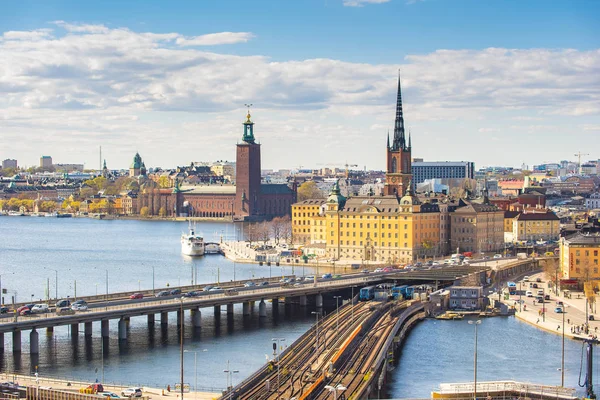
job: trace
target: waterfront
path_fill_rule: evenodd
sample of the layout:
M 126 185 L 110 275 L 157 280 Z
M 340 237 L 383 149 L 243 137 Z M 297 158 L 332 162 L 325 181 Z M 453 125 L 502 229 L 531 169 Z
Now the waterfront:
M 48 278 L 53 294 L 55 270 L 59 270 L 59 294 L 64 296 L 74 289 L 71 280 L 78 280 L 78 294 L 94 294 L 98 282 L 100 294 L 104 288 L 105 269 L 109 270 L 109 291 L 134 290 L 139 286 L 151 289 L 152 266 L 155 266 L 156 286 L 190 282 L 192 265 L 198 267 L 198 279 L 203 282 L 216 279 L 216 269 L 220 268 L 221 280 L 233 279 L 233 263 L 220 256 L 200 258 L 191 263 L 180 255 L 179 236 L 188 226 L 184 223 L 147 221 L 102 221 L 86 219 L 18 218 L 1 217 L 0 224 L 8 233 L 0 245 L 1 274 L 16 271 L 15 275 L 3 275 L 3 287 L 16 288 L 20 299 L 26 300 L 26 292 L 41 298 Z M 243 318 L 238 305 L 231 319 L 224 313 L 216 324 L 212 309 L 203 309 L 202 330 L 195 335 L 191 328 L 185 330 L 185 350 L 198 351 L 198 387 L 224 389 L 226 362 L 231 361 L 231 368 L 241 371 L 233 376 L 236 383 L 264 364 L 266 354 L 272 354 L 271 338 L 285 338 L 288 344 L 308 329 L 314 321 L 310 308 L 286 308 L 281 303 L 279 315 L 273 316 L 268 302 L 268 317 L 261 321 L 255 313 L 249 318 Z M 473 381 L 473 327 L 464 321 L 441 321 L 427 320 L 417 325 L 404 346 L 399 365 L 394 371 L 386 397 L 426 397 L 440 382 Z M 544 332 L 512 318 L 484 319 L 480 327 L 479 346 L 479 380 L 516 379 L 549 384 L 560 384 L 560 336 Z M 105 381 L 146 384 L 157 387 L 172 385 L 179 380 L 179 339 L 174 314 L 167 331 L 162 331 L 158 325 L 149 332 L 145 318 L 132 318 L 127 344 L 118 343 L 116 324 L 111 324 L 111 337 L 104 359 Z M 25 338 L 21 356 L 15 358 L 8 349 L 2 356 L 2 370 L 30 373 L 32 365 L 37 365 L 40 374 L 91 380 L 101 376 L 102 359 L 99 326 L 95 325 L 91 345 L 84 340 L 82 332 L 74 345 L 67 326 L 56 328 L 52 336 L 40 332 L 40 358 L 31 363 Z M 566 385 L 576 387 L 579 369 L 581 343 L 567 340 Z M 210 242 L 235 231 L 230 224 L 206 223 L 197 227 Z M 236 264 L 236 277 L 268 276 L 270 268 L 247 264 Z M 185 382 L 194 384 L 194 354 L 185 353 Z M 10 349 L 10 337 L 6 335 L 6 348 Z M 272 268 L 273 274 L 281 273 L 281 268 Z M 283 273 L 291 273 L 290 266 Z M 187 314 L 186 325 L 191 325 Z

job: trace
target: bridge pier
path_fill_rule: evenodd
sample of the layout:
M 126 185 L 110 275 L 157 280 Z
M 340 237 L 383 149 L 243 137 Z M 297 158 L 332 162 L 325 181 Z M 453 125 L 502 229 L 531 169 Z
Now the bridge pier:
M 305 295 L 303 295 L 299 297 L 299 302 L 300 306 L 304 306 L 303 307 L 307 306 L 307 296 Z
M 319 293 L 315 295 L 315 303 L 317 308 L 322 308 L 323 306 L 323 298 L 322 294 Z
M 78 337 L 79 328 L 79 324 L 75 323 L 70 325 L 71 335 L 73 338 Z
M 39 335 L 35 328 L 30 332 L 30 354 L 39 354 Z
M 201 326 L 201 317 L 202 317 L 200 309 L 199 308 L 197 309 L 192 309 L 192 323 L 194 328 L 200 328 Z
M 123 340 L 127 340 L 127 324 L 125 319 L 123 318 L 121 318 L 118 322 L 118 337 L 120 341 Z
M 12 338 L 13 340 L 12 345 L 13 349 L 13 353 L 20 353 L 21 351 L 21 331 L 17 330 L 16 330 L 12 332 Z
M 250 314 L 250 303 L 248 302 L 244 302 L 242 308 L 243 306 L 243 316 L 249 316 Z
M 0 353 L 4 351 L 5 346 L 4 341 L 4 333 L 2 332 L 0 332 Z
M 289 297 L 285 297 L 284 300 L 285 306 L 290 306 L 292 303 L 292 299 L 294 298 L 287 296 Z
M 155 323 L 155 314 L 148 314 L 147 317 L 148 325 L 149 325 L 153 326 Z
M 263 298 L 260 302 L 259 305 L 259 317 L 267 317 L 266 304 Z
M 219 306 L 214 306 L 214 314 L 215 318 L 219 318 L 221 313 L 221 307 Z
M 176 312 L 177 320 L 177 327 L 180 327 L 182 324 L 182 318 L 184 317 L 182 312 L 183 311 L 179 310 Z
M 54 327 L 50 326 L 46 328 L 46 330 L 47 334 L 52 334 L 54 330 Z
M 279 308 L 278 307 L 279 303 L 279 299 L 278 298 L 274 298 L 273 300 L 272 298 L 272 303 L 273 309 Z
M 84 333 L 85 337 L 91 337 L 92 335 L 93 323 L 91 322 L 85 322 L 84 325 Z
M 168 312 L 161 312 L 160 316 L 161 324 L 161 325 L 165 326 L 168 325 Z
M 101 320 L 101 334 L 102 338 L 108 338 L 109 336 L 109 320 L 107 319 L 103 320 Z
M 234 305 L 232 304 L 227 304 L 227 309 L 226 307 L 227 313 L 228 314 L 230 315 L 234 313 Z

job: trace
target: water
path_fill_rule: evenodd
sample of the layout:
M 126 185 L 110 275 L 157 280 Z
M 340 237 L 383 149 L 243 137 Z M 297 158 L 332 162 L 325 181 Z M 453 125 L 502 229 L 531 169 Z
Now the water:
M 55 289 L 55 270 L 58 271 L 59 297 L 74 296 L 76 279 L 78 296 L 105 292 L 106 269 L 109 274 L 110 292 L 152 288 L 152 267 L 155 268 L 155 287 L 191 283 L 193 269 L 197 270 L 199 282 L 216 281 L 218 273 L 222 282 L 233 279 L 233 263 L 218 255 L 194 259 L 181 256 L 179 238 L 187 228 L 186 223 L 142 221 L 102 221 L 90 219 L 73 219 L 0 217 L 0 227 L 3 234 L 0 243 L 0 271 L 3 287 L 9 289 L 9 297 L 15 290 L 19 301 L 44 298 L 48 280 L 53 298 Z M 221 389 L 226 386 L 227 359 L 231 369 L 240 370 L 233 377 L 236 384 L 264 364 L 266 354 L 272 354 L 272 338 L 284 338 L 290 343 L 309 329 L 314 320 L 310 308 L 285 309 L 280 303 L 280 313 L 274 315 L 267 302 L 268 317 L 261 321 L 257 316 L 257 306 L 249 319 L 241 317 L 241 305 L 237 305 L 232 319 L 223 312 L 217 322 L 211 309 L 202 309 L 202 330 L 185 329 L 184 349 L 197 352 L 198 387 Z M 441 382 L 465 382 L 473 380 L 473 326 L 463 321 L 445 321 L 427 320 L 418 324 L 405 342 L 398 366 L 393 372 L 385 397 L 427 397 Z M 560 385 L 560 336 L 538 330 L 513 318 L 489 318 L 479 326 L 478 380 L 512 379 Z M 173 386 L 179 381 L 180 345 L 175 316 L 171 314 L 171 323 L 166 331 L 162 331 L 158 322 L 153 330 L 148 329 L 145 317 L 131 318 L 129 340 L 124 344 L 118 342 L 116 321 L 111 322 L 111 338 L 105 349 L 104 366 L 105 381 L 141 384 L 157 387 Z M 93 382 L 102 372 L 100 324 L 94 324 L 93 340 L 87 343 L 81 331 L 77 341 L 70 337 L 68 327 L 56 327 L 53 336 L 40 331 L 40 358 L 31 360 L 28 351 L 28 332 L 23 332 L 23 354 L 15 357 L 10 350 L 11 335 L 5 335 L 6 352 L 0 354 L 0 369 L 29 373 L 36 364 L 40 375 L 60 376 Z M 566 385 L 576 388 L 581 354 L 581 342 L 566 340 Z M 218 241 L 221 235 L 231 239 L 241 236 L 240 227 L 222 223 L 201 223 L 197 228 L 208 241 Z M 279 268 L 237 263 L 236 279 L 292 273 L 291 267 Z M 194 353 L 185 353 L 185 381 L 194 386 Z M 305 274 L 313 273 L 307 266 Z M 188 313 L 186 324 L 191 325 Z

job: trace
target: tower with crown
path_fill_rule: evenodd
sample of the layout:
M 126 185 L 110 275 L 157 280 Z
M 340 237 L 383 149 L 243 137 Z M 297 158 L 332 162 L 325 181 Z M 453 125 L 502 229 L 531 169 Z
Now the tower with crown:
M 261 161 L 260 144 L 256 143 L 253 131 L 253 127 L 254 123 L 251 119 L 250 109 L 251 103 L 248 107 L 247 119 L 243 123 L 243 133 L 242 142 L 237 144 L 236 167 L 236 186 L 235 207 L 236 215 L 245 217 L 247 216 L 251 217 L 260 214 L 261 194 Z
M 409 134 L 408 141 L 406 139 L 403 115 L 401 89 L 401 81 L 399 72 L 395 123 L 393 140 L 390 145 L 390 138 L 388 132 L 387 145 L 387 156 L 386 179 L 384 190 L 384 195 L 394 195 L 402 197 L 407 190 L 412 177 L 411 164 L 411 139 Z

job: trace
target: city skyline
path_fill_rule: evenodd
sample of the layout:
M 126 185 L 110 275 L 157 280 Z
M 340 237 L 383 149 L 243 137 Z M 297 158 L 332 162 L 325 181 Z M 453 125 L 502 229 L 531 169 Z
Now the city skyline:
M 46 3 L 36 8 L 28 2 L 6 5 L 7 13 L 0 17 L 0 131 L 1 158 L 16 158 L 20 165 L 36 165 L 41 155 L 51 155 L 57 163 L 85 163 L 87 168 L 97 168 L 99 145 L 110 169 L 127 168 L 137 150 L 151 166 L 173 167 L 194 161 L 234 160 L 233 143 L 241 140 L 246 103 L 252 103 L 257 138 L 265 147 L 263 166 L 270 170 L 347 163 L 378 170 L 385 169 L 385 142 L 388 130 L 393 131 L 397 70 L 401 70 L 406 127 L 412 132 L 413 157 L 434 161 L 474 161 L 477 168 L 492 165 L 520 166 L 575 159 L 576 151 L 591 153 L 586 159 L 600 159 L 600 154 L 585 149 L 600 146 L 600 71 L 599 28 L 592 22 L 600 6 L 591 2 L 503 2 L 499 9 L 469 1 L 328 0 L 279 5 L 264 0 L 251 4 L 232 1 L 209 5 L 180 2 L 171 7 L 159 2 L 125 3 L 79 4 L 75 2 Z

